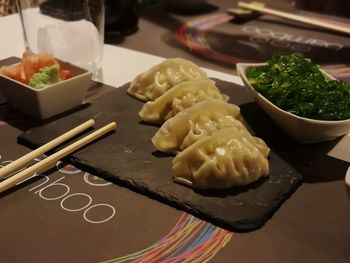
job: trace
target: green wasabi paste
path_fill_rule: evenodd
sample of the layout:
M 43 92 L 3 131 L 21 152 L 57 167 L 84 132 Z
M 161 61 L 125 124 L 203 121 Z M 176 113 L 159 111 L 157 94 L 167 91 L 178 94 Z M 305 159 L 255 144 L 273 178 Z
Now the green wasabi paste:
M 42 68 L 30 78 L 29 82 L 29 86 L 30 86 L 36 89 L 40 89 L 57 82 L 60 81 L 59 76 L 59 65 L 55 64 L 55 65 L 47 67 Z

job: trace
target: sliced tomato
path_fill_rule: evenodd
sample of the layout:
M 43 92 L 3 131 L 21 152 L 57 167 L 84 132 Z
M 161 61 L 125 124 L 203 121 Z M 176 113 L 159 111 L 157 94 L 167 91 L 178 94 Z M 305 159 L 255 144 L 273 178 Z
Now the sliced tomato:
M 18 63 L 18 64 L 7 66 L 5 66 L 1 67 L 0 72 L 0 74 L 2 74 L 8 77 L 16 80 L 21 82 L 25 79 L 25 75 L 23 72 L 23 67 L 21 63 Z
M 55 64 L 58 64 L 58 62 L 52 55 L 48 54 L 38 54 L 37 56 L 38 60 L 38 64 L 37 65 L 38 69 L 45 67 L 47 67 L 51 66 Z
M 67 70 L 62 69 L 62 71 L 61 69 L 59 73 L 59 77 L 61 80 L 65 80 L 69 78 L 70 78 L 71 74 L 72 73 L 68 70 Z
M 37 68 L 38 61 L 36 57 L 34 56 L 26 56 L 28 57 L 23 57 L 22 61 L 23 69 L 26 81 L 27 80 L 29 80 L 32 76 L 34 74 L 38 71 L 38 66 Z
M 28 50 L 26 50 L 22 56 L 22 62 L 17 64 L 3 67 L 0 69 L 0 73 L 23 83 L 28 84 L 30 79 L 32 75 L 36 73 L 42 68 L 51 66 L 55 64 L 59 64 L 57 60 L 53 56 L 49 54 L 35 54 Z M 59 73 L 59 77 L 63 80 L 70 77 L 70 70 L 61 70 Z
M 17 65 L 4 66 L 0 68 L 0 74 L 4 75 L 10 78 L 15 78 L 17 74 L 18 69 L 20 65 L 21 64 L 15 64 Z
M 27 84 L 29 83 L 29 78 L 27 78 L 23 63 L 21 63 L 19 69 L 18 73 L 17 71 L 17 76 L 22 83 Z

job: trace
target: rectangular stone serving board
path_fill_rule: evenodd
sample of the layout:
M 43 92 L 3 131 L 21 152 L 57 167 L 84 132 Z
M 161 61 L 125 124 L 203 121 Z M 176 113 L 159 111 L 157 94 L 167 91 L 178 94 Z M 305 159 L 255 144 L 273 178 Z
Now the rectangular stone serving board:
M 159 152 L 155 149 L 150 140 L 159 127 L 142 122 L 138 113 L 144 103 L 126 94 L 127 84 L 114 90 L 66 116 L 52 120 L 42 125 L 25 132 L 18 137 L 18 142 L 27 146 L 34 148 L 43 144 L 90 118 L 94 118 L 96 122 L 95 129 L 111 121 L 116 121 L 118 125 L 116 131 L 93 143 L 73 154 L 69 159 L 76 166 L 84 170 L 149 197 L 164 203 L 193 214 L 198 217 L 230 230 L 239 231 L 250 231 L 261 227 L 296 189 L 302 182 L 303 178 L 300 172 L 304 170 L 308 163 L 320 155 L 319 147 L 306 151 L 303 146 L 292 141 L 276 127 L 268 117 L 260 110 L 247 90 L 241 86 L 215 79 L 220 90 L 231 97 L 230 102 L 240 105 L 242 114 L 248 127 L 252 133 L 264 139 L 272 149 L 269 158 L 271 172 L 268 177 L 248 186 L 242 187 L 235 187 L 229 190 L 197 191 L 172 181 L 173 174 L 171 164 L 173 157 Z

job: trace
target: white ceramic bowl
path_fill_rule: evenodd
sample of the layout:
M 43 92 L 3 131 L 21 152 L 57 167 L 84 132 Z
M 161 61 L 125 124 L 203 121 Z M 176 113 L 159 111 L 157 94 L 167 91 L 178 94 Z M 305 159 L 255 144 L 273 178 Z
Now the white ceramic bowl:
M 350 200 L 350 165 L 349 167 L 346 174 L 345 178 L 345 182 L 347 187 L 347 193 Z
M 64 62 L 60 61 L 61 68 L 70 70 L 71 76 L 69 79 L 62 81 L 41 89 L 34 89 L 29 86 L 5 76 L 0 75 L 0 87 L 5 97 L 10 105 L 26 114 L 38 119 L 45 119 L 71 109 L 79 105 L 84 101 L 91 78 L 91 73 L 85 70 Z
M 249 68 L 263 66 L 267 63 L 237 63 L 237 72 L 242 79 L 245 85 L 251 92 L 254 96 L 257 103 L 271 119 L 275 121 L 280 128 L 287 134 L 299 143 L 312 143 L 332 140 L 349 132 L 350 132 L 350 119 L 337 121 L 329 121 L 315 120 L 313 119 L 300 117 L 283 110 L 276 106 L 253 88 L 246 76 L 246 72 Z M 327 73 L 323 72 L 328 79 L 335 79 Z

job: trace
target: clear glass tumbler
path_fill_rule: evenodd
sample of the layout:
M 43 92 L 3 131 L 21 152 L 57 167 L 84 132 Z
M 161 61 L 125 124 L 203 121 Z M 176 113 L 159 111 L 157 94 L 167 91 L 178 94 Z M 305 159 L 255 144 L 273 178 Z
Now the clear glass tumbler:
M 25 43 L 30 50 L 36 53 L 50 53 L 59 59 L 73 64 L 91 71 L 93 75 L 94 80 L 102 81 L 102 67 L 104 34 L 105 12 L 105 0 L 17 0 L 17 4 L 19 9 L 22 22 Z

